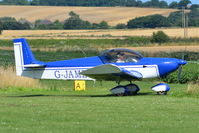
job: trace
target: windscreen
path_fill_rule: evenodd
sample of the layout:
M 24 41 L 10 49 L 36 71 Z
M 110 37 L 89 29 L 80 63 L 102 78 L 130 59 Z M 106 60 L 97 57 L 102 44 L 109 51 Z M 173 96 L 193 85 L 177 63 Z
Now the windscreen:
M 144 57 L 139 53 L 135 51 L 127 49 L 111 49 L 113 50 L 108 50 L 104 52 L 100 55 L 101 60 L 105 63 L 120 63 L 135 62 L 139 62 L 140 59 Z

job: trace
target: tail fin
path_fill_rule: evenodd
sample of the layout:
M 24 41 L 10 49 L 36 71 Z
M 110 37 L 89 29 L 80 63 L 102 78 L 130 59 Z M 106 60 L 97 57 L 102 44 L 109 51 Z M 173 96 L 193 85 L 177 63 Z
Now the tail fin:
M 27 42 L 24 38 L 19 38 L 21 39 L 15 39 L 13 40 L 14 44 L 15 61 L 16 67 L 16 72 L 18 76 L 21 76 L 24 69 L 26 68 L 43 67 L 44 67 L 45 64 L 42 62 L 40 62 L 35 59 L 33 54 Z

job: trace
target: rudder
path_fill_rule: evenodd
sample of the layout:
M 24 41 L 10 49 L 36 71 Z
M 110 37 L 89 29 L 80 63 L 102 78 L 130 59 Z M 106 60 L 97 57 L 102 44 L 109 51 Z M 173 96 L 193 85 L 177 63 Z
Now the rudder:
M 16 68 L 16 72 L 18 76 L 21 76 L 24 69 L 24 67 L 23 66 L 28 64 L 32 64 L 35 60 L 36 61 L 33 54 L 32 55 L 32 51 L 31 51 L 29 46 L 27 42 L 24 38 L 18 38 L 20 39 L 15 39 L 13 40 L 14 44 L 14 48 L 15 60 Z

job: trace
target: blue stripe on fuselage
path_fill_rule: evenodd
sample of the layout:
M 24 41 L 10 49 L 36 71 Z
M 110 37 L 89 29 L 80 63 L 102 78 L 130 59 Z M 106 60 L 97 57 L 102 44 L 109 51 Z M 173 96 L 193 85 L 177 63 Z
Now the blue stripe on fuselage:
M 103 63 L 99 57 L 97 56 L 93 57 L 82 58 L 76 59 L 66 60 L 60 61 L 50 62 L 46 63 L 46 67 L 86 67 L 95 66 L 102 65 Z
M 158 67 L 159 76 L 161 77 L 166 75 L 176 70 L 179 66 L 177 62 L 178 62 L 178 59 L 172 58 L 143 58 L 139 60 L 141 61 L 136 62 L 118 63 L 110 63 L 122 67 L 129 66 L 150 65 L 157 65 Z M 51 62 L 46 63 L 46 68 L 63 67 L 93 67 L 98 66 L 103 64 L 103 63 L 99 57 L 97 56 L 93 57 L 91 57 L 75 59 L 59 61 Z

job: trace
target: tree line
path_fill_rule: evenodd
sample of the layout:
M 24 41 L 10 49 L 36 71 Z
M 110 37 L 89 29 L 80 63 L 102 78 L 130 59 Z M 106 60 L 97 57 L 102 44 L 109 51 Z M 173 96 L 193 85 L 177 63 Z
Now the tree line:
M 166 1 L 162 0 L 149 0 L 145 2 L 143 2 L 140 0 L 2 0 L 0 3 L 0 4 L 5 5 L 29 5 L 52 6 L 100 6 L 98 7 L 105 6 L 118 6 L 137 7 L 149 7 L 168 8 L 176 8 L 187 7 L 188 4 L 192 4 L 190 0 L 182 0 L 179 2 L 177 2 L 175 1 L 169 4 Z
M 16 30 L 37 29 L 47 30 L 52 29 L 110 29 L 108 28 L 117 29 L 124 29 L 129 28 L 127 29 L 138 28 L 146 28 L 167 27 L 181 27 L 182 25 L 182 12 L 180 11 L 175 12 L 171 13 L 168 17 L 165 17 L 161 15 L 156 14 L 154 15 L 147 16 L 135 18 L 128 21 L 127 24 L 121 24 L 123 23 L 118 24 L 115 26 L 110 26 L 106 21 L 102 21 L 99 23 L 92 23 L 88 21 L 81 19 L 79 15 L 72 11 L 69 14 L 70 17 L 66 19 L 66 20 L 62 22 L 58 20 L 57 20 L 53 22 L 49 20 L 36 20 L 36 21 L 32 23 L 26 20 L 27 19 L 22 19 L 16 20 L 15 18 L 9 17 L 4 17 L 0 18 L 0 30 Z M 189 19 L 188 24 L 189 22 L 189 26 L 195 27 L 199 27 L 199 6 L 191 6 L 189 14 L 188 12 Z
M 63 29 L 106 29 L 110 28 L 110 27 L 106 21 L 102 21 L 99 23 L 91 23 L 88 21 L 82 20 L 79 15 L 71 11 L 69 14 L 70 17 L 63 22 L 57 20 L 53 22 L 49 20 L 36 20 L 36 21 L 32 23 L 26 20 L 27 19 L 22 19 L 16 20 L 15 18 L 11 17 L 4 17 L 0 18 L 0 30 L 28 30 L 26 29 L 40 30 Z
M 181 27 L 182 25 L 182 15 L 183 15 L 182 11 L 172 12 L 168 17 L 165 17 L 161 15 L 155 14 L 157 15 L 153 15 L 141 17 L 136 18 L 128 21 L 127 26 L 127 28 L 148 28 L 165 27 Z M 189 13 L 187 13 L 189 17 L 188 21 L 188 25 L 194 27 L 199 27 L 199 5 L 197 6 L 192 6 Z

